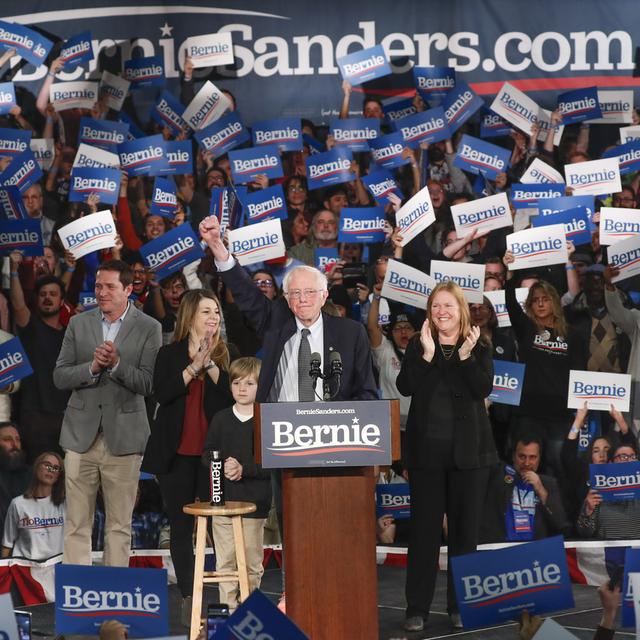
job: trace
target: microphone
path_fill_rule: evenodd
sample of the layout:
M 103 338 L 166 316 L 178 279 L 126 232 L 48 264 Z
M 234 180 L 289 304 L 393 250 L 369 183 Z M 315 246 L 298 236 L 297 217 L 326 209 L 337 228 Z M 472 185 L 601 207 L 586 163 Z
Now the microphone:
M 310 368 L 309 375 L 315 380 L 322 376 L 321 367 L 321 355 L 317 352 L 313 352 L 310 357 Z
M 332 351 L 329 358 L 330 362 L 330 374 L 332 377 L 335 376 L 339 378 L 341 376 L 343 367 L 340 353 L 336 351 Z

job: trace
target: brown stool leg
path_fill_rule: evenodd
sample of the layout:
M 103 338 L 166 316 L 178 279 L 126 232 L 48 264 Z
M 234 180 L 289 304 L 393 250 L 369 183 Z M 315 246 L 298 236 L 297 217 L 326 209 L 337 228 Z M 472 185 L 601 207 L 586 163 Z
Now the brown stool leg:
M 196 543 L 195 552 L 193 592 L 190 633 L 189 640 L 194 640 L 198 637 L 201 623 L 201 619 L 203 588 L 204 559 L 205 555 L 207 517 L 203 516 L 197 516 Z
M 234 537 L 236 559 L 238 574 L 240 597 L 241 602 L 245 600 L 249 595 L 249 581 L 244 538 L 242 523 L 242 516 L 232 516 L 232 522 Z

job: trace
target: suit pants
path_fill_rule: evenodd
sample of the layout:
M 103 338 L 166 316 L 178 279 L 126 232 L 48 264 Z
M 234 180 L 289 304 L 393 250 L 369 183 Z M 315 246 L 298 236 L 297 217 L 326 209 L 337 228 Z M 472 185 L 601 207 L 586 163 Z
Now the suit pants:
M 128 566 L 131 546 L 131 520 L 137 494 L 142 454 L 133 454 L 117 456 L 110 453 L 104 435 L 100 432 L 87 452 L 79 453 L 68 449 L 65 454 L 66 517 L 64 531 L 64 551 L 63 562 L 71 564 L 91 565 L 91 535 L 98 488 L 102 487 L 105 509 L 104 566 Z

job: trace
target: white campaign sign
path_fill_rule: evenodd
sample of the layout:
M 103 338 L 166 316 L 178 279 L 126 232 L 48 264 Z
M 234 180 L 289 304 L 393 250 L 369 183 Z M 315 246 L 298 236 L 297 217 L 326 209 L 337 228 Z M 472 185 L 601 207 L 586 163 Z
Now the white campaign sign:
M 80 108 L 91 109 L 98 99 L 98 83 L 87 81 L 76 81 L 70 82 L 57 83 L 50 86 L 50 101 L 56 111 L 60 111 L 75 108 Z
M 14 613 L 14 608 L 11 596 L 8 592 L 4 594 L 0 594 L 0 637 L 3 640 L 18 640 L 20 638 Z
M 194 36 L 187 39 L 185 43 L 186 53 L 192 60 L 194 68 L 220 66 L 234 63 L 234 58 L 231 32 L 221 32 L 199 36 Z
M 619 129 L 620 135 L 620 143 L 623 144 L 634 141 L 640 139 L 640 126 L 629 126 L 627 127 L 622 127 Z
M 231 103 L 228 97 L 223 93 L 211 82 L 207 81 L 189 104 L 182 115 L 182 118 L 195 130 L 200 130 L 205 128 L 221 117 L 227 109 L 231 109 Z
M 102 75 L 100 83 L 99 90 L 106 95 L 105 102 L 108 107 L 116 111 L 120 111 L 124 101 L 128 93 L 131 82 L 119 76 L 112 74 L 105 70 Z
M 76 259 L 94 251 L 115 246 L 115 240 L 117 232 L 115 223 L 110 210 L 106 210 L 84 216 L 60 228 L 58 234 L 65 249 L 70 251 Z
M 120 169 L 120 160 L 117 154 L 83 143 L 82 142 L 79 146 L 74 160 L 73 167 L 113 168 Z
M 465 236 L 474 230 L 485 232 L 495 229 L 512 226 L 513 222 L 508 198 L 506 192 L 452 206 L 451 212 L 458 237 Z
M 509 270 L 515 270 L 543 265 L 565 264 L 568 259 L 565 228 L 563 224 L 552 225 L 524 230 L 508 235 L 506 239 L 507 249 L 513 253 L 515 261 L 509 264 Z
M 634 100 L 634 94 L 633 90 L 602 90 L 598 89 L 597 94 L 603 117 L 586 121 L 587 123 L 620 124 L 631 123 Z
M 573 195 L 596 195 L 614 193 L 621 191 L 621 184 L 619 168 L 619 157 L 569 164 L 564 166 L 567 188 L 573 189 Z
M 546 618 L 539 629 L 535 634 L 535 640 L 578 640 L 577 636 L 571 633 L 551 618 Z
M 640 237 L 633 236 L 633 237 L 617 242 L 609 247 L 607 252 L 609 264 L 620 269 L 619 275 L 612 279 L 612 282 L 618 282 L 634 276 L 640 272 Z
M 629 238 L 640 235 L 640 210 L 634 209 L 606 207 L 601 207 L 600 212 L 599 237 L 601 245 L 612 245 Z
M 506 307 L 505 294 L 505 290 L 496 290 L 492 291 L 485 291 L 484 296 L 490 301 L 494 308 L 498 322 L 500 328 L 512 326 L 511 320 Z M 524 312 L 524 303 L 528 295 L 529 288 L 525 287 L 518 287 L 515 292 L 517 301 L 520 304 Z
M 629 410 L 631 382 L 631 376 L 627 374 L 620 374 L 574 370 L 570 372 L 567 408 L 579 409 L 583 407 L 585 400 L 589 409 L 609 411 L 611 404 L 620 411 L 625 412 Z
M 394 260 L 389 260 L 385 277 L 381 291 L 381 295 L 388 299 L 394 300 L 421 309 L 426 309 L 428 297 L 436 284 L 432 277 L 419 270 Z
M 564 177 L 552 167 L 536 157 L 534 160 L 522 176 L 520 181 L 524 184 L 535 184 L 564 183 Z
M 538 123 L 540 124 L 540 128 L 537 140 L 541 142 L 547 139 L 547 132 L 551 125 L 551 111 L 540 108 L 538 115 Z M 564 125 L 558 125 L 554 131 L 554 138 L 553 142 L 554 146 L 559 146 L 564 129 Z
M 43 171 L 48 171 L 53 163 L 55 147 L 53 138 L 32 138 L 30 141 L 30 148 Z
M 401 230 L 402 241 L 401 245 L 404 247 L 408 242 L 432 224 L 435 220 L 435 214 L 428 190 L 426 186 L 405 203 L 396 214 L 396 224 Z
M 240 264 L 244 266 L 283 256 L 286 252 L 280 219 L 274 219 L 268 221 L 247 226 L 239 229 L 229 230 L 229 250 L 237 259 Z
M 530 136 L 532 124 L 536 122 L 540 108 L 538 104 L 517 88 L 509 83 L 505 82 L 496 96 L 490 107 L 491 110 L 499 115 L 505 120 L 526 133 Z
M 452 281 L 459 285 L 463 291 L 466 299 L 470 303 L 482 303 L 485 272 L 485 264 L 480 264 L 464 263 L 449 261 L 431 260 L 431 275 L 437 285 L 442 282 Z

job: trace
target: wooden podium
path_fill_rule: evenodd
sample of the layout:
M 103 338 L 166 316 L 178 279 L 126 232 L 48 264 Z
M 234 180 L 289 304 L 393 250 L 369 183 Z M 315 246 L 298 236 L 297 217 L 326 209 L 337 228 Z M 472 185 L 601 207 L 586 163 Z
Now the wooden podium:
M 374 466 L 351 467 L 309 467 L 282 470 L 286 609 L 288 615 L 312 640 L 371 640 L 378 637 L 375 490 Z M 391 400 L 388 405 L 391 421 L 391 451 L 393 460 L 400 459 L 399 401 Z M 255 453 L 257 462 L 261 463 L 261 407 L 256 406 Z

